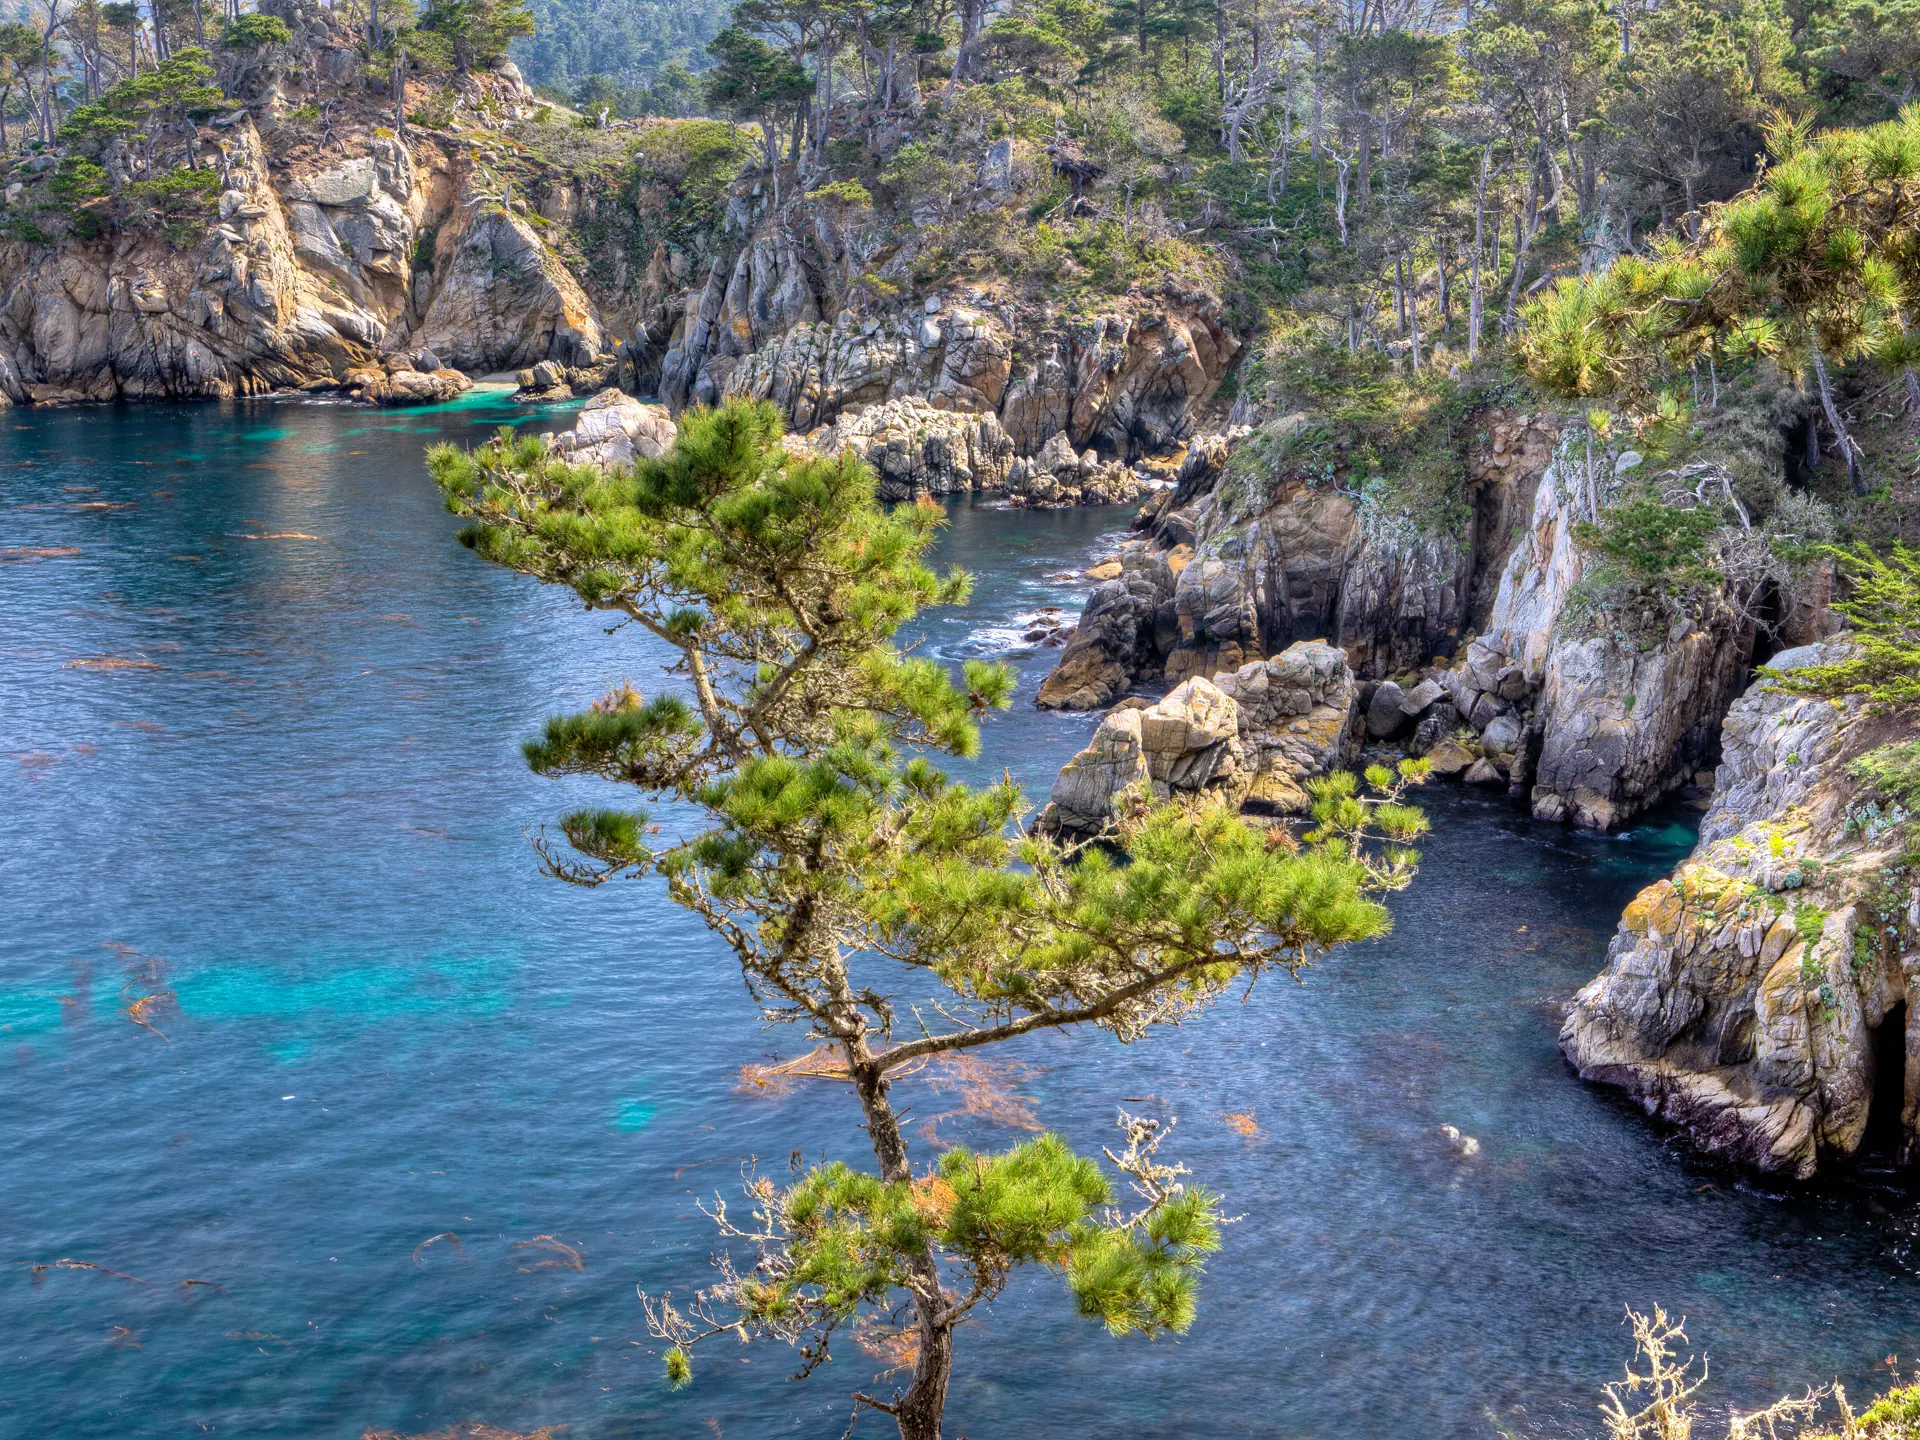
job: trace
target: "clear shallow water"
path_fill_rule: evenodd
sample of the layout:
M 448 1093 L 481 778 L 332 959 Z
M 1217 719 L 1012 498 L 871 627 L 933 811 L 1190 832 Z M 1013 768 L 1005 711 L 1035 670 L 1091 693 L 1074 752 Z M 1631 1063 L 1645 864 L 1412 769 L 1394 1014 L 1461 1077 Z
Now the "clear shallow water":
M 794 1386 L 783 1350 L 707 1347 L 691 1391 L 666 1394 L 633 1289 L 702 1284 L 712 1237 L 695 1199 L 733 1182 L 740 1157 L 860 1153 L 851 1101 L 835 1092 L 748 1093 L 738 1067 L 797 1041 L 758 1027 L 727 956 L 647 884 L 578 892 L 537 876 L 522 831 L 597 792 L 528 776 L 516 746 L 543 718 L 625 677 L 654 686 L 655 653 L 457 547 L 417 457 L 433 437 L 476 438 L 511 414 L 490 398 L 402 416 L 294 403 L 0 415 L 0 549 L 63 552 L 0 563 L 0 1436 L 357 1436 L 368 1427 L 568 1424 L 571 1437 L 838 1436 L 870 1365 L 851 1344 L 825 1373 Z M 1034 1043 L 1022 1083 L 1045 1123 L 1096 1146 L 1120 1097 L 1153 1096 L 1181 1118 L 1171 1147 L 1241 1215 L 1207 1285 L 1199 1325 L 1179 1343 L 1116 1341 L 1076 1320 L 1053 1281 L 1020 1282 L 962 1341 L 951 1434 L 1318 1437 L 1591 1434 L 1596 1390 L 1625 1356 L 1621 1306 L 1665 1303 L 1714 1359 L 1714 1402 L 1752 1401 L 1837 1374 L 1858 1392 L 1890 1356 L 1920 1356 L 1912 1201 L 1858 1186 L 1791 1196 L 1695 1164 L 1613 1099 L 1580 1086 L 1554 1051 L 1559 1004 L 1595 970 L 1622 903 L 1692 843 L 1677 823 L 1602 842 L 1532 825 L 1498 802 L 1444 789 L 1429 794 L 1437 832 L 1391 937 L 1135 1048 L 1087 1035 Z M 960 508 L 945 550 L 980 575 L 974 606 L 928 626 L 936 654 L 997 653 L 1075 591 L 1047 578 L 1099 552 L 1119 512 L 1022 513 Z M 1023 698 L 990 732 L 979 774 L 1009 767 L 1038 795 L 1093 722 L 1036 713 L 1028 702 L 1052 655 L 1017 651 Z M 1004 1144 L 1018 1133 L 946 1119 L 942 1137 Z M 125 1007 L 162 989 L 178 998 L 143 1030 Z M 928 1118 L 956 1104 L 922 1084 L 906 1098 Z M 1470 1162 L 1437 1133 L 1447 1124 L 1480 1140 Z M 32 1267 L 69 1258 L 108 1270 Z

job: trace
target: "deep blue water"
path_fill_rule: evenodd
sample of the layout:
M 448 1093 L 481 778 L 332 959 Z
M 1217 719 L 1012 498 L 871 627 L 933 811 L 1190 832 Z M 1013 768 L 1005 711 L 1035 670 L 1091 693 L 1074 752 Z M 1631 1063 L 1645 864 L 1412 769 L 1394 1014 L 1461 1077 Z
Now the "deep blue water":
M 860 1153 L 851 1098 L 829 1087 L 772 1095 L 741 1086 L 741 1064 L 804 1047 L 759 1025 L 727 955 L 646 882 L 579 892 L 538 876 L 523 832 L 599 791 L 530 777 L 516 748 L 542 718 L 625 678 L 653 687 L 657 653 L 459 548 L 418 461 L 427 440 L 477 437 L 506 414 L 485 401 L 403 416 L 292 402 L 0 415 L 0 1068 L 0 1437 L 355 1437 L 370 1426 L 418 1432 L 469 1419 L 603 1437 L 838 1436 L 873 1364 L 849 1343 L 827 1370 L 796 1386 L 786 1351 L 710 1344 L 691 1390 L 668 1395 L 633 1291 L 702 1284 L 713 1237 L 696 1199 L 735 1184 L 741 1157 Z M 1590 1434 L 1598 1389 L 1625 1357 L 1622 1306 L 1666 1304 L 1714 1361 L 1713 1403 L 1750 1402 L 1837 1374 L 1856 1392 L 1920 1353 L 1910 1200 L 1858 1185 L 1793 1196 L 1699 1165 L 1609 1096 L 1581 1087 L 1554 1050 L 1559 1005 L 1596 970 L 1621 905 L 1692 843 L 1677 822 L 1602 841 L 1535 826 L 1495 800 L 1435 790 L 1436 834 L 1392 936 L 1128 1050 L 1094 1034 L 1036 1041 L 1017 1080 L 1045 1123 L 1096 1146 L 1123 1096 L 1180 1116 L 1170 1148 L 1239 1213 L 1186 1339 L 1119 1342 L 1078 1320 L 1048 1276 L 1024 1277 L 961 1342 L 952 1435 L 1282 1436 L 1321 1439 Z M 961 507 L 944 549 L 980 575 L 974 606 L 928 626 L 936 654 L 1003 653 L 1035 607 L 1079 598 L 1047 576 L 1097 555 L 1119 512 L 1020 513 Z M 1093 723 L 1031 709 L 1049 654 L 1018 652 L 1023 697 L 990 731 L 979 774 L 1009 766 L 1038 796 Z M 945 1117 L 939 1136 L 1005 1144 L 1020 1132 Z M 959 1100 L 910 1082 L 905 1099 L 929 1119 Z M 1439 1131 L 1452 1124 L 1480 1141 L 1464 1160 Z

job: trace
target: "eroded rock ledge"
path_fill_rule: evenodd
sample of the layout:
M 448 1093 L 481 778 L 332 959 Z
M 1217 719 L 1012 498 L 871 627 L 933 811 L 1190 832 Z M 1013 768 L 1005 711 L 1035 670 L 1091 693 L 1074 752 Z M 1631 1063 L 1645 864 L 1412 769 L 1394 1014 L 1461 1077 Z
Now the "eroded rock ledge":
M 1702 1149 L 1754 1167 L 1805 1179 L 1827 1162 L 1856 1154 L 1873 1121 L 1878 1065 L 1905 1063 L 1901 1080 L 1878 1087 L 1903 1160 L 1911 1159 L 1920 1088 L 1920 1031 L 1908 1003 L 1920 971 L 1920 888 L 1890 865 L 1901 842 L 1867 819 L 1845 771 L 1874 727 L 1856 704 L 1789 696 L 1761 685 L 1739 698 L 1726 717 L 1715 799 L 1694 854 L 1668 878 L 1646 888 L 1627 909 L 1608 951 L 1607 969 L 1575 997 L 1560 1045 L 1584 1079 L 1625 1089 L 1651 1113 L 1678 1125 Z M 1808 647 L 1776 658 L 1781 669 L 1815 661 L 1824 647 Z M 1891 1044 L 1875 1042 L 1887 1025 L 1899 1027 Z

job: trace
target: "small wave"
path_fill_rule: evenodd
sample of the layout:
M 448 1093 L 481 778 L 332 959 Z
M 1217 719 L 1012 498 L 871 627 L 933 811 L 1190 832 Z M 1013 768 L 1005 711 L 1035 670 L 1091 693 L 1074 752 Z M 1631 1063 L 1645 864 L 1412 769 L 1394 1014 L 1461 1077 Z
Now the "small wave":
M 1075 617 L 1063 607 L 1047 606 L 1034 611 L 1019 613 L 1000 621 L 971 630 L 965 638 L 947 648 L 949 654 L 962 658 L 978 658 L 993 655 L 1027 652 L 1045 648 L 1058 648 L 1064 645 L 1074 629 Z

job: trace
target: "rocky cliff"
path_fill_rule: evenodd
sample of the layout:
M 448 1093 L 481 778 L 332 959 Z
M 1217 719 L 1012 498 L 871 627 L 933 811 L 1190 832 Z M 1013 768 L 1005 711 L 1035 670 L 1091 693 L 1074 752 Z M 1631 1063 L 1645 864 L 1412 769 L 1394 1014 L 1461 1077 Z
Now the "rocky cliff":
M 1641 589 L 1623 614 L 1595 536 L 1630 497 L 1729 482 L 1717 458 L 1648 476 L 1649 462 L 1626 445 L 1597 441 L 1584 420 L 1490 408 L 1479 413 L 1452 484 L 1459 500 L 1447 527 L 1384 512 L 1365 489 L 1286 478 L 1269 481 L 1260 454 L 1313 424 L 1306 415 L 1205 436 L 1190 447 L 1176 483 L 1141 514 L 1144 536 L 1121 551 L 1118 573 L 1092 591 L 1079 626 L 1037 697 L 1043 707 L 1098 709 L 1135 687 L 1233 671 L 1303 638 L 1323 638 L 1344 650 L 1362 684 L 1367 734 L 1431 758 L 1436 772 L 1506 789 L 1541 818 L 1601 829 L 1619 826 L 1681 787 L 1703 785 L 1718 757 L 1719 721 L 1749 680 L 1758 642 L 1797 644 L 1828 634 L 1832 621 L 1815 593 L 1789 594 L 1771 578 L 1738 589 L 1729 577 L 1706 569 L 1681 602 Z M 1746 555 L 1767 555 L 1768 536 L 1751 527 L 1723 541 Z
M 1135 682 L 1208 676 L 1274 655 L 1298 640 L 1323 639 L 1345 651 L 1358 675 L 1374 680 L 1419 669 L 1456 648 L 1486 610 L 1490 576 L 1498 576 L 1552 455 L 1557 426 L 1551 417 L 1496 411 L 1483 415 L 1461 468 L 1465 507 L 1459 531 L 1437 531 L 1382 519 L 1351 491 L 1290 479 L 1270 488 L 1257 468 L 1241 463 L 1251 433 L 1244 428 L 1209 435 L 1191 447 L 1174 485 L 1143 519 L 1146 535 L 1120 555 L 1124 574 L 1093 591 L 1076 635 L 1040 692 L 1041 705 L 1080 710 L 1108 704 Z M 1306 426 L 1306 417 L 1295 415 L 1268 430 Z
M 466 383 L 451 370 L 485 373 L 556 357 L 569 364 L 591 364 L 605 343 L 593 304 L 523 215 L 489 194 L 487 163 L 469 138 L 451 130 L 389 129 L 366 106 L 323 123 L 292 106 L 277 85 L 202 126 L 195 145 L 220 182 L 209 213 L 163 227 L 72 225 L 48 235 L 58 153 L 49 149 L 17 166 L 6 191 L 9 242 L 0 251 L 0 387 L 13 402 L 243 395 L 288 388 L 351 387 L 379 398 L 437 399 Z M 455 87 L 469 104 L 506 116 L 530 114 L 531 96 L 511 70 L 462 77 Z M 331 33 L 324 18 L 292 16 L 322 69 Z
M 1602 974 L 1579 993 L 1564 1025 L 1561 1046 L 1585 1079 L 1623 1088 L 1653 1113 L 1681 1127 L 1703 1149 L 1767 1170 L 1806 1179 L 1828 1162 L 1858 1154 L 1871 1134 L 1887 1160 L 1909 1160 L 1920 1109 L 1920 1032 L 1907 1002 L 1920 966 L 1920 890 L 1909 877 L 1905 810 L 1862 779 L 1859 756 L 1910 753 L 1913 727 L 1873 721 L 1854 703 L 1795 697 L 1760 685 L 1738 699 L 1726 717 L 1713 803 L 1694 854 L 1626 908 Z M 1775 666 L 1790 669 L 1820 657 L 1821 646 L 1777 656 Z
M 530 395 L 588 394 L 612 383 L 678 408 L 737 396 L 771 401 L 819 447 L 849 443 L 879 465 L 889 497 L 996 490 L 1032 504 L 1113 503 L 1139 494 L 1140 477 L 1114 468 L 1176 447 L 1190 435 L 1240 349 L 1217 294 L 1196 283 L 1077 284 L 1069 301 L 1036 284 L 947 273 L 908 212 L 871 202 L 851 205 L 816 160 L 786 160 L 778 177 L 743 166 L 754 144 L 722 121 L 634 122 L 587 129 L 537 101 L 512 68 L 411 79 L 397 105 L 384 77 L 369 75 L 344 20 L 304 0 L 268 0 L 293 36 L 269 58 L 222 54 L 219 78 L 231 105 L 185 131 L 180 158 L 199 187 L 164 215 L 142 213 L 124 141 L 38 145 L 7 174 L 0 237 L 0 392 L 14 403 L 242 394 L 327 386 L 390 402 L 442 398 L 475 374 L 518 371 Z M 1033 198 L 996 171 L 957 198 L 969 215 L 1005 225 Z
M 1624 634 L 1583 623 L 1575 601 L 1577 587 L 1592 567 L 1591 552 L 1575 538 L 1579 521 L 1598 518 L 1625 478 L 1644 462 L 1632 451 L 1601 456 L 1602 474 L 1590 468 L 1591 441 L 1582 429 L 1569 433 L 1535 485 L 1531 513 L 1501 571 L 1484 628 L 1454 665 L 1434 671 L 1456 713 L 1478 734 L 1483 755 L 1538 817 L 1600 829 L 1616 826 L 1695 778 L 1715 757 L 1719 721 L 1748 680 L 1755 635 L 1754 623 L 1716 600 L 1666 623 L 1659 634 Z

